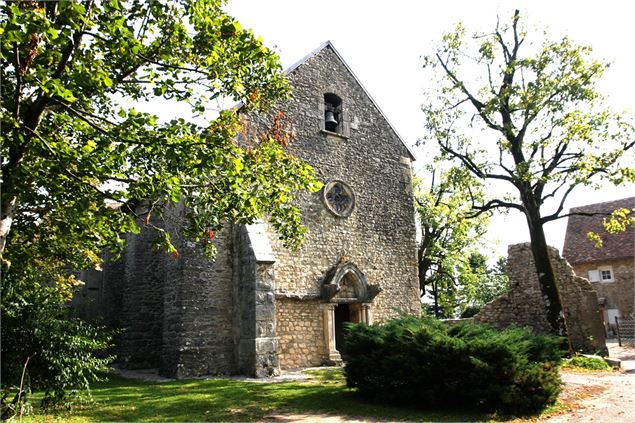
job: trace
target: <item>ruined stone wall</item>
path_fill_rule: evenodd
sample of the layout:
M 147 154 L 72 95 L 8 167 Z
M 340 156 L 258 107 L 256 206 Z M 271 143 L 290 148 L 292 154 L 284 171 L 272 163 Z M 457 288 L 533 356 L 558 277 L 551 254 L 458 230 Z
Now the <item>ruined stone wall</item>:
M 546 316 L 544 303 L 534 265 L 529 243 L 508 246 L 508 265 L 509 285 L 508 292 L 484 306 L 474 318 L 474 322 L 489 323 L 501 328 L 513 325 L 529 327 L 539 333 L 548 333 L 550 329 Z M 556 249 L 550 247 L 550 255 L 564 306 L 565 317 L 574 349 L 603 353 L 606 349 L 604 331 L 596 294 L 588 280 L 575 275 L 572 268 L 558 253 Z
M 635 261 L 632 257 L 627 259 L 605 261 L 600 263 L 584 263 L 572 265 L 576 274 L 582 277 L 586 277 L 589 270 L 594 270 L 601 266 L 611 266 L 614 274 L 614 282 L 591 282 L 599 298 L 605 298 L 604 309 L 619 309 L 622 317 L 629 316 L 635 312 L 634 304 L 635 298 Z M 612 325 L 616 322 L 610 322 Z
M 303 300 L 284 298 L 277 298 L 277 333 L 279 342 L 278 357 L 281 368 L 288 369 L 317 366 L 322 365 L 328 358 L 328 352 L 325 344 L 323 314 L 322 305 L 316 300 Z
M 351 186 L 355 196 L 355 207 L 349 217 L 337 217 L 324 206 L 321 192 L 302 196 L 299 200 L 303 222 L 308 227 L 308 235 L 302 250 L 289 252 L 277 240 L 275 234 L 270 233 L 276 256 L 276 293 L 284 295 L 319 295 L 322 282 L 327 272 L 345 257 L 362 271 L 370 284 L 378 284 L 383 289 L 372 304 L 375 321 L 382 321 L 397 314 L 399 310 L 419 314 L 420 308 L 417 274 L 414 212 L 409 153 L 382 115 L 334 52 L 328 46 L 290 73 L 288 77 L 294 88 L 292 99 L 281 104 L 268 116 L 248 117 L 260 128 L 266 127 L 276 111 L 283 111 L 296 133 L 296 139 L 290 143 L 289 151 L 314 166 L 321 181 L 340 180 Z M 324 93 L 335 93 L 342 99 L 344 135 L 324 132 Z

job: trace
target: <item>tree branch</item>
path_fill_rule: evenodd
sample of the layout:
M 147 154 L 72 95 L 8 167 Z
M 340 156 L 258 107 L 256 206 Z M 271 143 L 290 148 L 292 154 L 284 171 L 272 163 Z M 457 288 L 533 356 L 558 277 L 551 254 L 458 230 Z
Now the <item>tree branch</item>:
M 454 83 L 456 85 L 460 88 L 461 92 L 467 96 L 470 101 L 477 110 L 479 115 L 484 121 L 489 128 L 502 132 L 502 128 L 498 125 L 491 121 L 483 112 L 484 104 L 475 98 L 469 91 L 465 86 L 448 67 L 439 54 L 437 52 L 436 57 L 446 73 Z
M 14 118 L 16 122 L 19 121 L 20 107 L 21 99 L 22 81 L 22 77 L 20 69 L 20 65 L 19 50 L 17 43 L 14 43 L 14 62 L 16 79 L 15 94 L 15 103 Z
M 85 18 L 80 29 L 75 32 L 72 38 L 62 54 L 60 61 L 55 71 L 52 76 L 52 79 L 59 79 L 67 65 L 70 67 L 72 63 L 72 58 L 77 50 L 81 42 L 85 27 L 90 15 L 93 3 L 93 0 L 85 0 L 84 5 L 86 12 Z
M 521 205 L 514 203 L 504 201 L 502 200 L 494 199 L 481 206 L 474 205 L 473 203 L 472 208 L 478 211 L 465 217 L 470 218 L 474 218 L 479 216 L 489 211 L 496 209 L 504 208 L 508 209 L 513 208 L 525 213 L 525 208 Z

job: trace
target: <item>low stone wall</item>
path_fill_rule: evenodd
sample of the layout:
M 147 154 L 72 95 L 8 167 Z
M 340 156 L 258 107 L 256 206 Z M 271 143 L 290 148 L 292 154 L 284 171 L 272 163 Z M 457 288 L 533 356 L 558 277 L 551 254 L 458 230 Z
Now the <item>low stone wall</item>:
M 539 333 L 549 333 L 550 327 L 546 318 L 544 302 L 534 265 L 530 243 L 508 246 L 508 264 L 509 286 L 507 293 L 485 305 L 474 318 L 474 322 L 488 323 L 500 328 L 515 325 L 528 327 Z M 606 354 L 605 336 L 597 295 L 590 282 L 584 278 L 576 276 L 571 266 L 559 254 L 555 248 L 550 247 L 550 254 L 564 308 L 565 317 L 574 350 Z
M 277 333 L 279 340 L 278 357 L 281 369 L 292 369 L 322 365 L 328 358 L 328 353 L 324 338 L 323 312 L 320 304 L 317 300 L 313 301 L 305 301 L 278 297 L 277 301 Z

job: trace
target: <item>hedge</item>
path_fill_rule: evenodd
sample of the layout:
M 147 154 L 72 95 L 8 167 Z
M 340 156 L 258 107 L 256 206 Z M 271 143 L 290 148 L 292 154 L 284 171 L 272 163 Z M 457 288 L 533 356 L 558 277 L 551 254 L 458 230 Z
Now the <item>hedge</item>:
M 533 413 L 556 401 L 561 389 L 558 365 L 565 351 L 563 338 L 534 334 L 523 328 L 512 328 L 500 331 L 489 326 L 466 323 L 450 326 L 433 319 L 405 316 L 380 325 L 370 326 L 361 324 L 349 326 L 345 340 L 348 357 L 346 368 L 347 384 L 358 389 L 363 395 L 392 402 L 405 402 L 417 405 L 460 405 L 468 408 L 517 414 Z

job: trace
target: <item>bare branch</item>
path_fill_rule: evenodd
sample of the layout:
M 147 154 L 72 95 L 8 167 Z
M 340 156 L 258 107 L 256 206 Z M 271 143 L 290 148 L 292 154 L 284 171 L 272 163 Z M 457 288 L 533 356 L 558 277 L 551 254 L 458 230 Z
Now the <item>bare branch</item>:
M 161 62 L 151 59 L 151 58 L 139 53 L 138 56 L 147 62 L 161 67 L 178 70 L 197 73 L 204 75 L 207 75 L 207 73 L 199 69 L 173 65 Z
M 491 210 L 504 208 L 505 209 L 515 209 L 525 213 L 526 209 L 522 205 L 501 200 L 497 199 L 494 199 L 481 206 L 478 206 L 474 204 L 472 206 L 473 209 L 478 210 L 474 213 L 466 216 L 468 218 L 472 218 L 477 217 Z
M 567 189 L 561 198 L 559 206 L 555 212 L 547 216 L 543 216 L 540 220 L 543 224 L 557 219 L 561 217 L 560 214 L 564 208 L 564 205 L 566 200 L 572 191 L 578 184 L 573 182 Z
M 437 52 L 436 56 L 439 62 L 448 76 L 460 89 L 468 98 L 477 110 L 479 115 L 490 128 L 501 132 L 503 131 L 503 128 L 493 122 L 484 114 L 483 110 L 485 105 L 473 96 L 470 91 L 466 88 L 462 81 L 460 81 L 457 77 L 448 67 L 446 62 L 444 62 L 440 55 Z
M 590 217 L 597 216 L 611 216 L 611 213 L 607 212 L 572 212 L 561 215 L 559 215 L 548 220 L 545 222 L 556 220 L 573 216 L 586 216 Z

